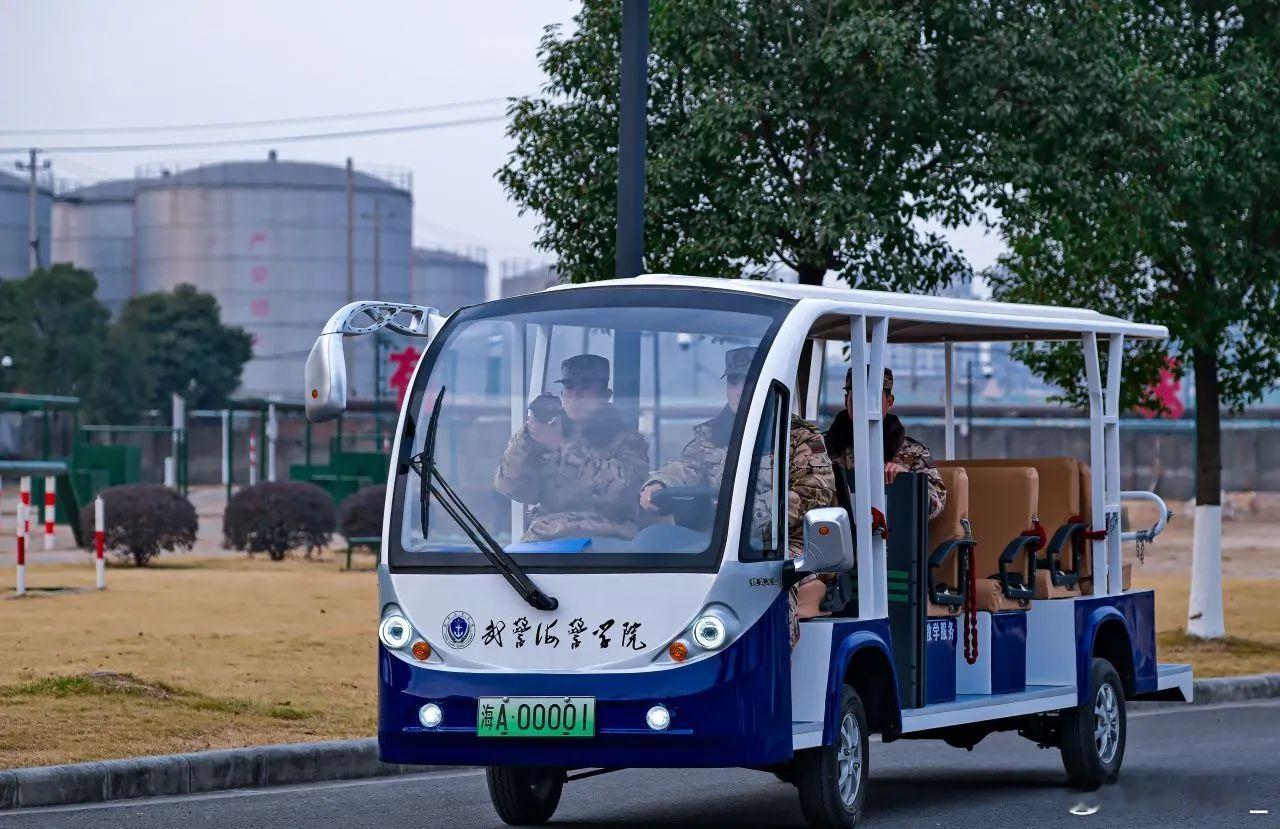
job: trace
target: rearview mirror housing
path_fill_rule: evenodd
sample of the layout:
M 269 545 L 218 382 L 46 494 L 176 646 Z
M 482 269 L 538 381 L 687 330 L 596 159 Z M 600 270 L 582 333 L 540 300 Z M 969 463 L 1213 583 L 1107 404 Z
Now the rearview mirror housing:
M 814 573 L 838 573 L 850 570 L 854 565 L 853 541 L 848 514 L 842 507 L 828 507 L 810 510 L 804 515 L 803 551 L 802 556 L 794 561 L 795 572 Z
M 305 392 L 304 405 L 307 417 L 313 422 L 324 422 L 340 416 L 347 408 L 347 383 L 346 366 L 343 345 L 343 333 L 325 333 L 317 338 L 306 361 L 304 372 Z

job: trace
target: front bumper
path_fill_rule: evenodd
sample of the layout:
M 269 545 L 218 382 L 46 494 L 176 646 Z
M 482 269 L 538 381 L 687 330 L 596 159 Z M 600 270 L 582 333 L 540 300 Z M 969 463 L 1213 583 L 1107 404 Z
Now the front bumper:
M 379 647 L 379 751 L 382 761 L 407 764 L 540 765 L 571 767 L 712 767 L 761 766 L 786 761 L 792 754 L 789 645 L 785 597 L 722 653 L 688 665 L 644 672 L 592 673 L 547 673 L 448 671 L 410 664 Z M 476 736 L 477 698 L 488 696 L 595 696 L 597 733 L 591 738 L 481 738 Z M 671 712 L 670 728 L 654 733 L 645 724 L 646 711 L 659 702 Z M 433 701 L 443 709 L 443 723 L 432 730 L 420 726 L 417 716 L 420 706 Z

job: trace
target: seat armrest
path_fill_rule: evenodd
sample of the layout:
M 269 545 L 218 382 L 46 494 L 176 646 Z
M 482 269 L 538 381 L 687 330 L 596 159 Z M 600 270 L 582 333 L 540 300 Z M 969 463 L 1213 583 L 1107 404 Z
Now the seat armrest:
M 944 606 L 958 607 L 963 606 L 967 581 L 965 577 L 968 568 L 972 567 L 972 551 L 976 544 L 971 538 L 962 538 L 942 543 L 929 557 L 929 595 L 933 603 Z M 938 584 L 933 574 L 953 552 L 960 556 L 960 578 L 957 592 L 953 592 Z
M 1045 551 L 1045 556 L 1041 563 L 1049 570 L 1051 581 L 1055 586 L 1074 587 L 1079 581 L 1079 557 L 1074 545 L 1083 540 L 1083 533 L 1088 530 L 1088 525 L 1082 522 L 1065 524 L 1057 530 L 1050 540 Z M 1069 569 L 1062 566 L 1061 559 L 1063 545 L 1069 542 L 1072 546 L 1072 561 Z
M 1023 535 L 1012 540 L 1006 547 L 999 559 L 999 577 L 1004 595 L 1010 599 L 1029 600 L 1035 597 L 1035 586 L 1036 559 L 1034 553 L 1040 542 L 1040 535 Z M 1009 567 L 1015 557 L 1024 550 L 1027 551 L 1027 571 L 1023 582 L 1024 574 L 1010 572 Z

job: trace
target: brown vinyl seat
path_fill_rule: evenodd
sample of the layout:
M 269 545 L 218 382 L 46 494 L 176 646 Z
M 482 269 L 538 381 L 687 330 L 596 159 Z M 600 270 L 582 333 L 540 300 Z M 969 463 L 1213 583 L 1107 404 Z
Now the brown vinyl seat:
M 1091 571 L 1090 542 L 1082 537 L 1072 538 L 1068 528 L 1083 523 L 1087 525 L 1091 514 L 1091 480 L 1087 465 L 1072 457 L 1034 457 L 1026 458 L 965 459 L 965 467 L 1030 467 L 1036 469 L 1039 479 L 1038 518 L 1050 542 L 1042 552 L 1036 575 L 1036 599 L 1073 597 L 1081 594 L 1079 583 L 1085 572 Z M 1056 580 L 1050 564 L 1058 569 Z
M 927 553 L 930 557 L 941 556 L 938 565 L 926 567 L 930 582 L 926 585 L 927 595 L 927 616 L 942 617 L 955 615 L 961 612 L 965 586 L 962 582 L 961 558 L 966 546 L 963 542 L 972 540 L 968 529 L 969 507 L 969 489 L 967 473 L 963 467 L 954 466 L 939 469 L 947 494 L 944 510 L 929 522 L 928 529 Z M 934 601 L 939 597 L 943 598 L 946 603 Z M 935 597 L 934 587 L 939 593 Z
M 1033 564 L 1035 552 L 1031 546 L 1022 546 L 1012 557 L 1005 568 L 1011 580 L 1007 590 L 1000 577 L 1000 560 L 1005 551 L 1035 527 L 1038 504 L 1038 474 L 1033 467 L 970 466 L 968 461 L 945 461 L 936 463 L 939 469 L 964 467 L 968 478 L 968 505 L 973 538 L 976 543 L 973 553 L 977 576 L 977 610 L 992 612 L 1027 609 L 1032 585 L 1025 583 Z M 1021 597 L 1008 595 L 1009 591 L 1017 592 L 1019 587 L 1028 591 L 1028 595 Z

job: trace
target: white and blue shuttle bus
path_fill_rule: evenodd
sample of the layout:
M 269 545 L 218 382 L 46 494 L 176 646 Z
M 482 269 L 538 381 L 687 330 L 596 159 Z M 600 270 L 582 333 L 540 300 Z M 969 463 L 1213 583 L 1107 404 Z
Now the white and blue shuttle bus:
M 860 819 L 868 784 L 869 739 L 936 739 L 967 749 L 995 731 L 1013 731 L 1061 753 L 1069 784 L 1089 789 L 1115 781 L 1124 756 L 1128 699 L 1191 699 L 1191 668 L 1157 663 L 1153 592 L 1130 588 L 1124 545 L 1151 541 L 1169 516 L 1157 495 L 1120 489 L 1120 366 L 1126 339 L 1165 338 L 1166 330 L 1082 310 L 749 281 L 654 275 L 546 291 L 467 307 L 444 320 L 428 307 L 371 301 L 350 304 L 333 316 L 306 363 L 306 397 L 311 419 L 331 419 L 347 405 L 342 340 L 384 328 L 428 340 L 399 417 L 379 561 L 378 740 L 383 761 L 486 766 L 493 805 L 508 824 L 540 823 L 552 817 L 566 781 L 629 767 L 746 767 L 773 773 L 797 787 L 804 814 L 815 827 L 851 827 Z M 1088 463 L 1069 458 L 954 458 L 953 343 L 1079 341 L 1090 403 Z M 900 474 L 885 486 L 881 378 L 887 349 L 899 343 L 943 343 L 946 356 L 945 445 L 937 461 L 948 489 L 946 508 L 929 520 L 924 475 Z M 804 554 L 787 554 L 790 417 L 817 418 L 826 374 L 852 366 L 852 470 L 836 466 L 836 499 L 803 515 Z M 594 436 L 580 419 L 585 450 L 563 451 L 552 475 L 529 466 L 513 473 L 520 485 L 497 487 L 498 471 L 531 421 L 567 420 L 572 384 L 556 399 L 563 361 L 584 353 L 607 360 L 610 428 Z M 716 448 L 689 476 L 639 502 L 644 477 L 677 462 L 695 436 Z M 787 591 L 809 573 L 820 574 L 818 595 L 791 646 Z M 1121 527 L 1122 501 L 1155 500 L 1162 518 L 1148 530 Z M 625 431 L 640 477 L 598 447 Z M 725 379 L 724 354 L 749 354 L 737 375 Z

